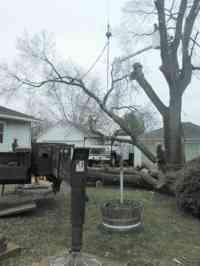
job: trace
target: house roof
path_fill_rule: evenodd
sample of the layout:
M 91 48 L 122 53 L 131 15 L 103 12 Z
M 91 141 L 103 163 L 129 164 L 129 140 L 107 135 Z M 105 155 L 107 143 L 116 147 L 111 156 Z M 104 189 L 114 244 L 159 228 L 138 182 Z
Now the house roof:
M 200 126 L 192 123 L 190 122 L 186 122 L 182 123 L 183 128 L 184 136 L 185 139 L 198 140 L 200 140 Z M 159 129 L 151 131 L 151 132 L 143 134 L 141 137 L 141 139 L 150 140 L 162 140 L 163 136 L 163 128 L 159 128 Z
M 23 113 L 10 109 L 6 108 L 7 107 L 0 106 L 0 118 L 9 119 L 19 120 L 24 121 L 32 122 L 33 121 L 38 121 L 38 119 L 37 119 L 32 116 L 27 115 Z

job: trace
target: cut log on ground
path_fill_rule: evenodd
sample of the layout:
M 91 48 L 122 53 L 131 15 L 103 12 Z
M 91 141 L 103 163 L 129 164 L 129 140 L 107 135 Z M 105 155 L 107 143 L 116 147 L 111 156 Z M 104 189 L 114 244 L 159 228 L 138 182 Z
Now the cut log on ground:
M 149 174 L 134 170 L 132 171 L 125 171 L 124 176 L 124 183 L 126 183 L 138 188 L 143 188 L 151 190 L 156 190 L 161 188 L 159 182 L 163 176 L 160 174 L 157 175 L 161 178 L 159 180 Z M 103 171 L 105 170 L 89 169 L 87 176 L 88 181 L 94 181 L 100 180 L 104 183 L 117 182 L 119 182 L 120 178 L 120 173 L 115 170 L 117 169 L 109 170 L 106 172 Z
M 20 214 L 31 211 L 35 210 L 37 207 L 37 202 L 55 197 L 55 195 L 52 190 L 52 186 L 49 184 L 47 185 L 37 185 L 19 186 L 16 190 L 15 192 L 10 192 L 6 194 L 2 197 L 0 197 L 0 218 L 3 217 L 7 216 Z
M 4 251 L 0 252 L 0 260 L 10 258 L 8 257 L 13 256 L 17 253 L 15 252 L 19 252 L 20 251 L 20 247 L 17 245 L 11 242 L 9 242 L 7 243 L 7 247 Z M 0 264 L 1 266 L 1 262 Z
M 10 207 L 0 211 L 0 218 L 9 216 L 14 215 L 15 215 L 31 211 L 35 210 L 36 208 L 37 207 L 35 202 L 33 201 L 34 202 L 26 203 L 16 206 L 12 207 Z
M 55 197 L 55 193 L 53 192 L 51 183 L 48 182 L 47 184 L 38 184 L 40 185 L 34 184 L 22 186 L 19 186 L 16 190 L 16 194 L 20 195 L 20 196 L 25 198 L 28 197 L 33 200 L 37 202 L 37 201 L 49 198 L 51 198 Z

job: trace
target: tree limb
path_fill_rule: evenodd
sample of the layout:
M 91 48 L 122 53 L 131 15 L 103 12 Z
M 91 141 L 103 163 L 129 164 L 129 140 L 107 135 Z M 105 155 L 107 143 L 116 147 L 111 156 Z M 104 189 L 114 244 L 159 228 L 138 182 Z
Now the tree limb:
M 196 66 L 193 66 L 192 64 L 192 70 L 200 70 L 200 67 Z
M 168 111 L 168 107 L 164 105 L 164 104 L 158 96 L 152 87 L 145 78 L 143 73 L 142 71 L 142 67 L 139 63 L 139 66 L 136 62 L 133 66 L 133 71 L 130 76 L 131 81 L 132 80 L 136 80 L 138 83 L 142 88 L 146 94 L 153 103 L 162 116 L 166 116 L 166 115 Z M 138 68 L 140 67 L 141 69 Z
M 175 34 L 174 40 L 172 44 L 174 51 L 175 52 L 176 52 L 179 46 L 181 38 L 182 38 L 182 33 L 183 21 L 184 17 L 187 7 L 187 0 L 182 0 L 180 4 L 176 25 Z
M 160 44 L 161 50 L 161 57 L 164 64 L 168 64 L 168 60 L 169 48 L 168 44 L 167 29 L 166 25 L 165 16 L 164 0 L 157 0 L 154 2 L 157 10 L 158 16 L 159 28 L 160 36 L 160 40 L 161 46 Z
M 156 160 L 154 154 L 153 154 L 138 140 L 136 136 L 126 124 L 124 120 L 120 117 L 116 115 L 113 111 L 108 109 L 105 105 L 103 101 L 94 93 L 86 87 L 82 79 L 65 75 L 64 76 L 60 75 L 57 75 L 58 77 L 51 78 L 44 80 L 36 82 L 36 81 L 29 80 L 25 78 L 21 77 L 16 74 L 9 72 L 9 75 L 21 84 L 32 87 L 37 88 L 39 88 L 47 84 L 56 84 L 54 83 L 62 84 L 68 86 L 78 87 L 87 95 L 97 103 L 104 113 L 108 115 L 115 123 L 119 125 L 124 132 L 131 137 L 132 144 L 136 145 L 151 161 L 155 162 Z
M 45 54 L 44 60 L 43 58 L 44 62 L 45 62 L 49 65 L 50 65 L 52 69 L 55 73 L 59 79 L 62 79 L 62 77 L 58 71 L 55 66 L 49 59 Z
M 120 110 L 127 109 L 131 111 L 135 110 L 133 111 L 138 111 L 138 109 L 134 106 L 121 106 L 117 107 L 111 107 L 112 112 L 114 110 Z
M 200 0 L 194 0 L 191 8 L 187 17 L 186 16 L 186 20 L 183 33 L 182 42 L 182 69 L 180 77 L 180 80 L 182 84 L 182 94 L 191 80 L 192 67 L 191 62 L 191 57 L 189 53 L 189 47 L 190 37 L 193 29 L 194 23 L 196 18 L 199 13 L 200 9 Z
M 189 53 L 188 51 L 190 38 L 192 31 L 195 20 L 200 10 L 200 0 L 194 0 L 193 4 L 188 15 L 186 19 L 183 35 L 183 41 L 182 39 L 183 47 L 183 66 L 187 61 L 188 55 L 189 57 Z
M 111 70 L 111 79 L 112 77 L 111 86 L 109 90 L 108 90 L 103 99 L 103 104 L 106 105 L 108 98 L 112 92 L 115 88 L 115 84 L 118 82 L 122 81 L 129 78 L 129 74 L 127 74 L 119 78 L 114 80 L 113 78 L 113 74 Z
M 123 120 L 123 119 L 118 116 L 111 111 L 106 108 L 106 107 L 100 99 L 94 93 L 87 89 L 82 80 L 78 81 L 80 82 L 79 87 L 89 96 L 94 99 L 101 109 L 116 123 L 120 126 L 123 131 L 127 133 L 131 138 L 132 139 L 132 143 L 138 147 L 152 162 L 156 162 L 156 159 L 154 155 L 140 142 L 134 133 L 128 127 Z
M 195 36 L 193 40 L 193 43 L 190 54 L 190 57 L 192 57 L 195 45 L 196 45 L 197 41 L 196 41 L 198 37 L 199 33 L 199 31 L 197 31 Z

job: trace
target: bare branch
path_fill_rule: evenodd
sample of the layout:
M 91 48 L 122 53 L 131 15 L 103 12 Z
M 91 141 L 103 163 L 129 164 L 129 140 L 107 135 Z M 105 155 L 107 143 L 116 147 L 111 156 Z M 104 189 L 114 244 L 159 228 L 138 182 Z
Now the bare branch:
M 184 86 L 182 86 L 182 94 L 191 80 L 192 67 L 191 62 L 191 58 L 189 52 L 189 44 L 193 28 L 196 18 L 199 13 L 200 9 L 200 0 L 194 0 L 193 3 L 193 4 L 188 15 L 186 19 L 183 35 L 182 42 L 182 69 L 181 73 L 180 78 L 182 85 L 184 84 Z
M 131 138 L 133 143 L 151 160 L 154 162 L 156 161 L 155 158 L 155 156 L 148 150 L 146 148 L 137 138 L 135 134 L 129 128 L 126 124 L 124 120 L 120 117 L 113 113 L 112 111 L 108 110 L 101 100 L 92 92 L 84 85 L 83 81 L 79 80 L 80 84 L 78 86 L 90 97 L 96 101 L 96 102 L 103 111 L 116 123 L 120 126 L 122 130 L 126 132 Z M 76 84 L 75 86 L 77 86 Z
M 157 15 L 157 12 L 154 10 L 148 11 L 140 9 L 134 9 L 132 10 L 127 8 L 123 8 L 123 12 L 128 13 L 136 13 L 146 15 Z
M 188 15 L 186 19 L 183 35 L 183 41 L 182 39 L 183 46 L 182 51 L 183 49 L 183 66 L 187 63 L 189 55 L 189 53 L 188 51 L 190 38 L 192 31 L 195 20 L 200 10 L 200 0 L 194 0 L 193 4 Z
M 45 54 L 44 60 L 43 58 L 44 62 L 45 62 L 49 65 L 50 65 L 52 69 L 55 73 L 59 79 L 63 79 L 62 78 L 60 74 L 53 63 L 49 60 L 49 59 Z
M 109 135 L 104 134 L 100 131 L 94 128 L 92 122 L 93 122 L 92 119 L 92 117 L 90 121 L 89 120 L 89 125 L 91 132 L 99 136 L 103 139 L 108 141 L 112 141 L 112 143 L 116 141 L 123 143 L 126 143 L 133 144 L 133 143 L 132 139 L 127 139 L 118 137 L 118 134 L 119 130 L 115 131 L 113 135 L 111 136 L 107 136 Z
M 170 9 L 171 13 L 173 11 L 176 0 L 173 0 L 171 5 Z
M 190 38 L 190 39 L 193 43 L 194 44 L 199 48 L 200 48 L 200 44 L 193 38 Z M 199 32 L 198 33 L 199 35 Z
M 113 111 L 116 110 L 120 110 L 127 109 L 131 111 L 134 111 L 132 110 L 137 111 L 138 111 L 138 108 L 135 106 L 130 106 L 132 105 L 128 106 L 124 106 L 116 107 L 111 107 L 112 112 Z
M 200 70 L 200 67 L 196 66 L 193 66 L 192 64 L 192 70 Z
M 166 64 L 168 63 L 168 60 L 169 48 L 168 44 L 167 29 L 165 17 L 164 2 L 164 0 L 157 0 L 154 2 L 157 9 L 158 14 L 159 30 L 160 34 L 161 50 L 161 55 L 163 63 Z
M 129 74 L 127 74 L 117 79 L 113 79 L 114 78 L 113 75 L 113 69 L 111 72 L 111 80 L 112 80 L 111 82 L 111 86 L 110 88 L 105 95 L 103 99 L 103 104 L 106 105 L 108 98 L 114 89 L 115 88 L 115 84 L 119 82 L 129 78 Z
M 59 105 L 61 108 L 62 113 L 66 121 L 70 121 L 70 120 L 67 114 L 66 113 L 64 105 L 62 100 L 60 96 L 59 96 L 57 91 L 55 87 L 54 92 L 54 94 L 59 104 Z
M 187 7 L 187 0 L 182 0 L 180 5 L 177 19 L 176 26 L 175 35 L 174 40 L 172 45 L 174 49 L 174 52 L 176 52 L 180 43 L 181 37 L 182 37 L 182 33 L 183 21 L 184 17 Z
M 197 45 L 197 41 L 196 41 L 198 37 L 199 33 L 199 31 L 197 31 L 195 36 L 193 40 L 192 39 L 193 43 L 191 50 L 190 57 L 192 57 L 195 45 Z M 200 46 L 199 45 L 199 47 L 200 47 Z
M 146 37 L 151 36 L 153 35 L 153 32 L 147 33 L 139 33 L 128 31 L 128 33 L 133 34 L 133 38 L 138 37 L 143 37 L 148 36 Z

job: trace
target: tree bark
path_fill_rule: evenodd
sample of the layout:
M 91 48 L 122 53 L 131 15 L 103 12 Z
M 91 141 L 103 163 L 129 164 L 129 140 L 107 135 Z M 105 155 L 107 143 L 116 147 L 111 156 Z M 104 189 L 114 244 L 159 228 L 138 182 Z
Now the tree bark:
M 167 176 L 166 176 L 160 172 L 152 173 L 154 174 L 146 173 L 145 173 L 141 171 L 124 169 L 124 183 L 135 187 L 136 188 L 146 189 L 156 191 L 170 195 L 175 195 L 174 186 L 174 184 L 176 180 L 176 176 L 172 174 L 167 174 Z M 104 183 L 119 183 L 120 179 L 120 176 L 119 169 L 108 168 L 104 169 L 99 169 L 89 168 L 87 173 L 87 177 L 88 181 L 94 182 L 99 180 L 103 182 Z
M 182 141 L 182 129 L 181 120 L 182 100 L 182 96 L 179 92 L 178 94 L 174 89 L 172 90 L 171 90 L 168 119 L 164 120 L 165 126 L 166 147 L 167 155 L 167 162 L 170 164 L 175 164 L 179 165 L 183 163 Z
M 138 188 L 143 188 L 151 190 L 157 189 L 156 188 L 158 181 L 154 178 L 147 174 L 137 171 L 133 171 L 129 173 L 128 174 L 125 170 L 124 177 L 124 183 L 126 183 Z M 120 181 L 120 175 L 119 170 L 115 172 L 116 171 L 108 170 L 97 170 L 89 169 L 87 175 L 88 180 L 93 181 L 101 180 L 103 183 L 112 183 L 114 182 L 119 183 Z

